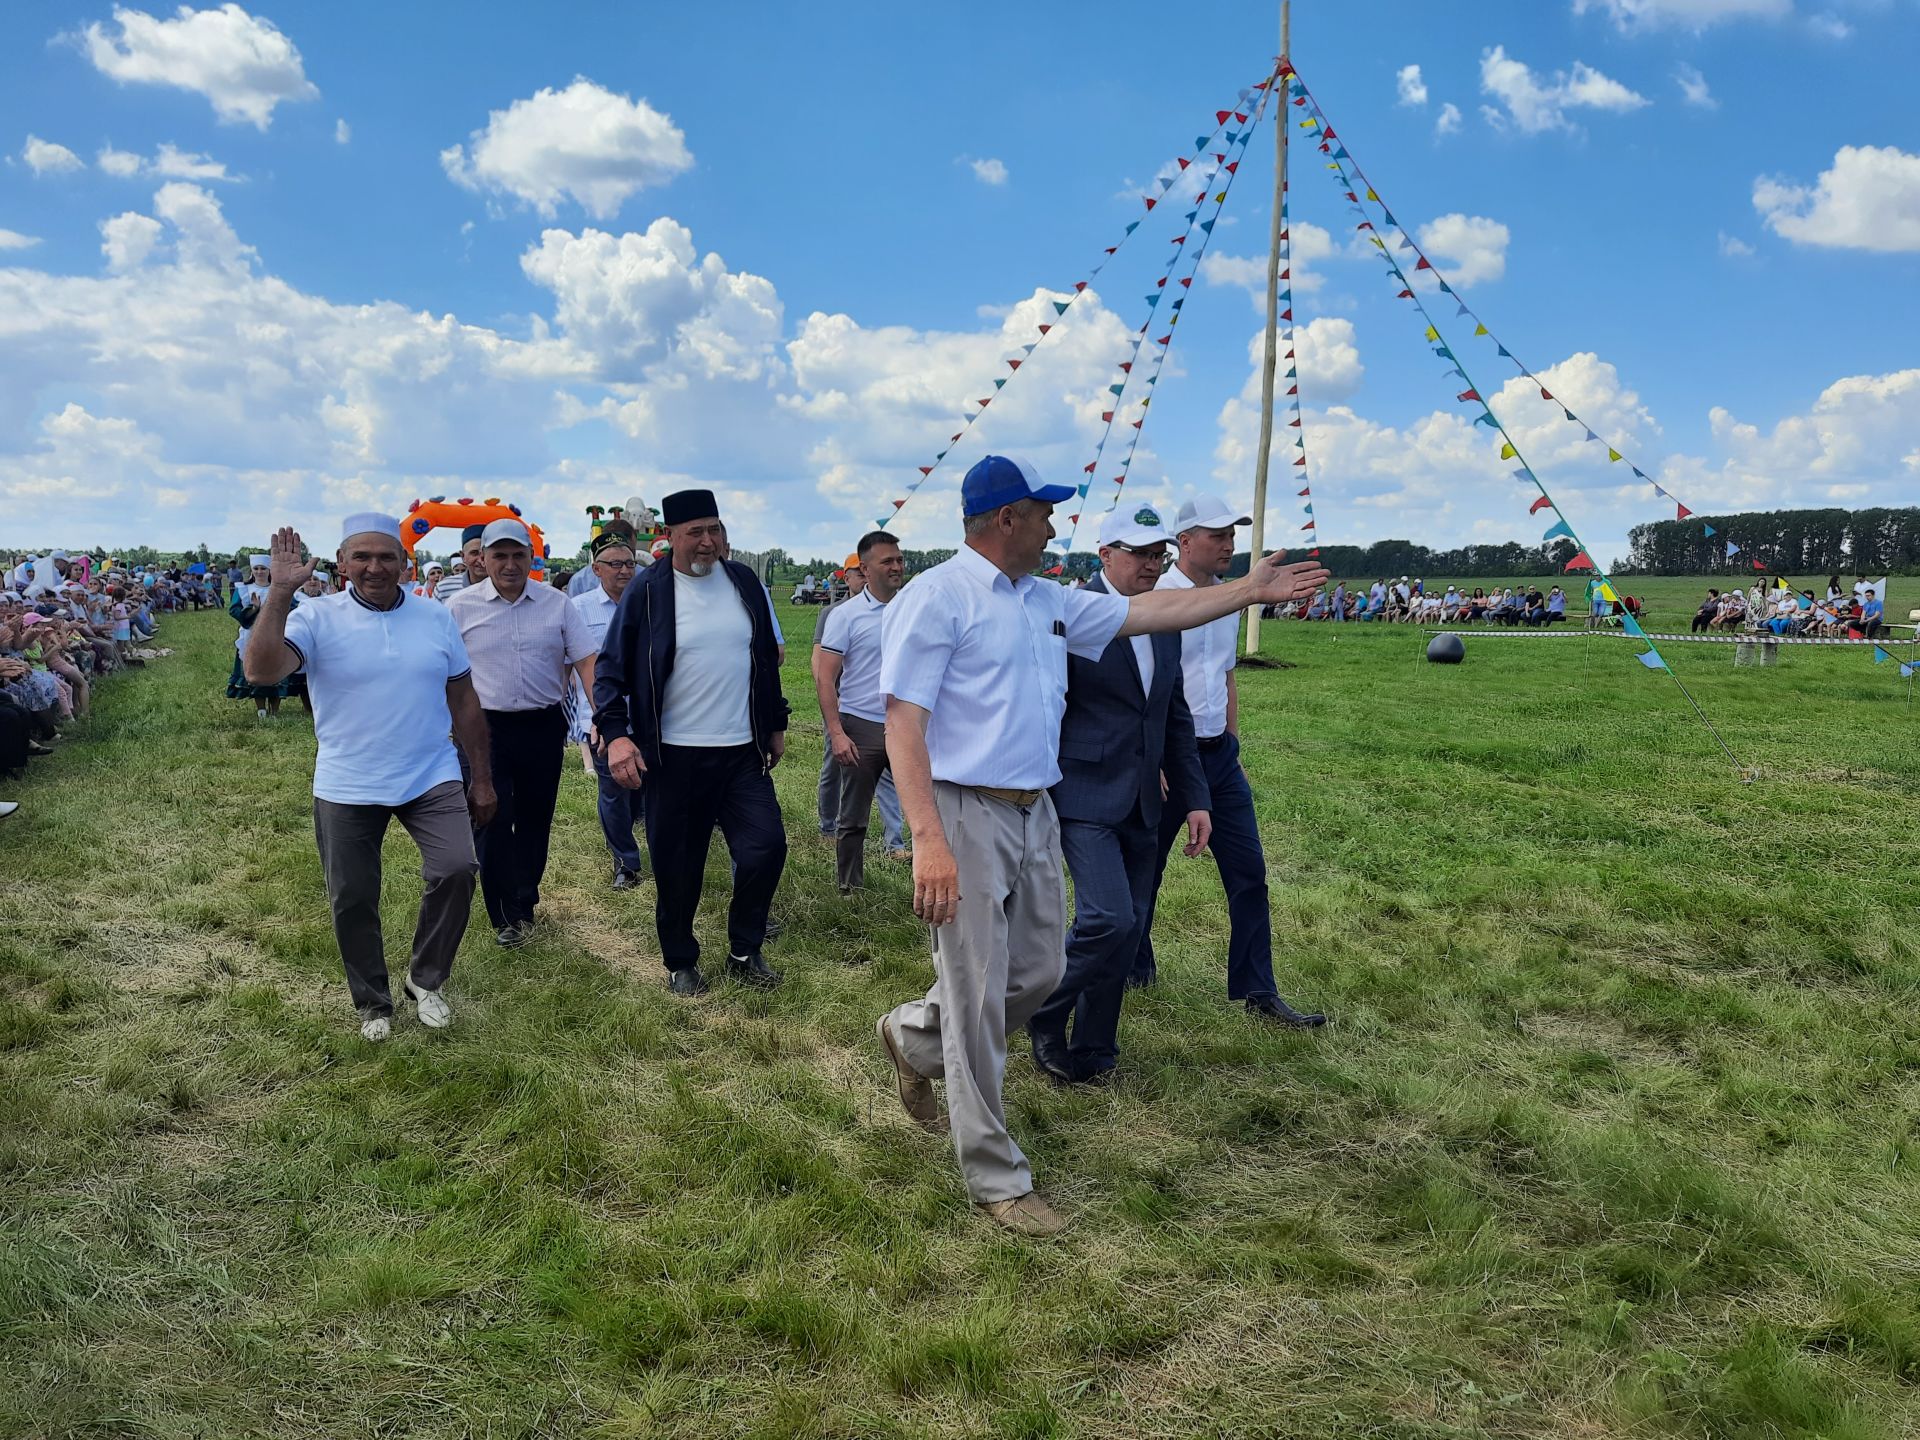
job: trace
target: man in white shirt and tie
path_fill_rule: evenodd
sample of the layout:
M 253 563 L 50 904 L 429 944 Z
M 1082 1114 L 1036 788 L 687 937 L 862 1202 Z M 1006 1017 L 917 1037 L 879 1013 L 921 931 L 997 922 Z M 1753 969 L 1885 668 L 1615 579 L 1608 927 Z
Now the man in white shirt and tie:
M 1235 608 L 1182 636 L 1182 680 L 1211 807 L 1211 849 L 1227 895 L 1231 930 L 1227 963 L 1228 996 L 1257 1018 L 1292 1028 L 1324 1025 L 1325 1015 L 1299 1013 L 1279 996 L 1272 963 L 1271 921 L 1265 863 L 1250 786 L 1240 756 L 1236 668 L 1239 613 Z M 1158 581 L 1158 590 L 1191 593 L 1220 589 L 1233 558 L 1236 527 L 1252 522 L 1213 495 L 1201 495 L 1180 505 L 1175 524 L 1179 549 L 1176 563 Z M 1182 796 L 1170 793 L 1160 826 L 1159 859 L 1161 872 L 1188 805 Z M 1135 986 L 1154 983 L 1155 968 L 1150 915 L 1130 979 Z
M 925 995 L 879 1018 L 876 1029 L 895 1070 L 897 1093 L 910 1116 L 931 1131 L 944 1128 L 931 1081 L 945 1078 L 953 1139 L 969 1195 L 988 1218 L 1022 1235 L 1056 1234 L 1065 1223 L 1034 1192 L 1028 1162 L 1007 1130 L 1002 1097 L 1007 1031 L 1024 1025 L 1057 986 L 1064 966 L 1065 902 L 1059 825 L 1047 789 L 1062 778 L 1058 758 L 1070 653 L 1095 660 L 1116 636 L 1192 628 L 1255 603 L 1281 603 L 1310 594 L 1328 575 L 1318 564 L 1282 565 L 1278 555 L 1258 560 L 1247 580 L 1183 593 L 1154 592 L 1133 597 L 1061 586 L 1033 576 L 1045 553 L 1053 505 L 1076 494 L 1072 486 L 1045 486 L 1025 462 L 989 455 L 967 472 L 962 488 L 965 543 L 953 558 L 917 576 L 889 606 L 883 620 L 881 689 L 887 698 L 887 749 L 914 836 L 914 909 L 934 930 L 935 985 Z
M 521 520 L 504 518 L 489 523 L 481 537 L 488 577 L 463 589 L 447 607 L 459 626 L 473 667 L 473 683 L 487 718 L 491 741 L 491 766 L 499 810 L 478 839 L 482 894 L 499 945 L 513 949 L 532 938 L 565 751 L 566 723 L 561 703 L 570 670 L 591 691 L 596 656 L 582 616 L 555 586 L 530 583 L 531 535 Z

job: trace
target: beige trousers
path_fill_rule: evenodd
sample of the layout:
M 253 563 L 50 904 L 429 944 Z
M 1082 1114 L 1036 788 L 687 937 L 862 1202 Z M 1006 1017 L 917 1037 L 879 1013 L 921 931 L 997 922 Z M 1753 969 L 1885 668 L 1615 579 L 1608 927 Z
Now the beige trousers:
M 926 1078 L 945 1078 L 953 1141 L 971 1199 L 984 1203 L 1017 1197 L 1033 1189 L 1030 1166 L 1006 1128 L 1002 1092 L 1009 1032 L 1017 1031 L 1051 995 L 1063 974 L 1066 913 L 1059 824 L 1048 795 L 1025 809 L 937 780 L 933 788 L 942 826 L 958 866 L 959 905 L 955 921 L 933 931 L 934 984 L 923 999 L 902 1004 L 889 1020 L 907 1063 Z

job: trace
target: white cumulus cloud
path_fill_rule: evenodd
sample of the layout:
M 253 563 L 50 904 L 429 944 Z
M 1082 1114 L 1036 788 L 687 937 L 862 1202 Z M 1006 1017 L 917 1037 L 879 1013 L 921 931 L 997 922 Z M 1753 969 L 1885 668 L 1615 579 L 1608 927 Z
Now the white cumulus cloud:
M 1631 31 L 1661 28 L 1677 28 L 1698 31 L 1718 23 L 1742 19 L 1780 19 L 1792 13 L 1792 0 L 1574 0 L 1574 13 L 1578 15 L 1591 11 L 1605 13 L 1621 31 Z
M 470 191 L 508 195 L 551 218 L 563 200 L 570 198 L 595 219 L 610 219 L 627 199 L 644 187 L 662 184 L 693 165 L 682 130 L 643 99 L 632 100 L 578 76 L 564 91 L 545 88 L 490 115 L 486 127 L 471 134 L 467 148 L 457 145 L 443 149 L 440 159 L 448 176 Z
M 976 178 L 986 184 L 994 186 L 1004 185 L 1009 177 L 1008 167 L 998 158 L 975 158 L 966 160 Z
M 337 144 L 346 145 L 350 143 L 351 137 L 351 128 L 348 122 L 343 118 L 338 118 L 335 124 L 334 137 Z
M 1294 220 L 1289 223 L 1290 248 L 1288 280 L 1296 294 L 1311 294 L 1321 290 L 1326 279 L 1319 266 L 1336 256 L 1336 247 L 1329 231 L 1311 222 Z M 1199 265 L 1199 277 L 1209 285 L 1230 285 L 1244 288 L 1258 310 L 1264 312 L 1268 261 L 1266 256 L 1241 256 L 1210 250 Z
M 1451 102 L 1445 102 L 1436 118 L 1435 127 L 1436 136 L 1443 136 L 1453 134 L 1461 128 L 1462 114 L 1458 107 Z
M 143 165 L 143 157 L 136 152 L 122 151 L 108 145 L 101 148 L 96 155 L 96 162 L 102 172 L 117 178 L 131 178 L 139 174 Z
M 21 151 L 22 158 L 35 175 L 66 173 L 83 168 L 84 163 L 75 152 L 63 145 L 29 134 Z
M 38 237 L 30 236 L 10 229 L 0 228 L 0 251 L 20 250 L 30 248 L 40 243 Z
M 1724 231 L 1720 231 L 1717 240 L 1719 253 L 1724 257 L 1737 259 L 1752 257 L 1755 253 L 1754 247 L 1749 243 Z
M 161 19 L 141 11 L 115 6 L 112 27 L 96 22 L 85 27 L 78 37 L 83 53 L 100 72 L 122 83 L 159 84 L 205 95 L 222 123 L 248 122 L 265 131 L 278 104 L 317 98 L 319 90 L 307 79 L 298 49 L 272 22 L 251 15 L 237 4 L 229 3 L 215 9 L 197 10 L 182 4 L 171 19 Z
M 1920 251 L 1920 157 L 1891 146 L 1843 146 L 1836 152 L 1833 163 L 1811 187 L 1778 177 L 1760 177 L 1753 186 L 1753 205 L 1769 228 L 1797 244 L 1892 253 Z
M 1440 262 L 1450 284 L 1463 286 L 1500 278 L 1504 273 L 1506 251 L 1511 239 L 1508 226 L 1487 217 L 1450 213 L 1419 227 L 1418 238 L 1423 250 Z
M 1396 74 L 1396 84 L 1399 104 L 1405 106 L 1425 106 L 1429 97 L 1428 89 L 1423 79 L 1420 65 L 1416 63 L 1401 67 Z
M 1675 81 L 1681 90 L 1685 103 L 1696 108 L 1713 109 L 1718 108 L 1718 101 L 1712 96 L 1709 85 L 1701 71 L 1693 65 L 1682 63 L 1676 68 Z
M 1500 45 L 1483 52 L 1481 67 L 1481 90 L 1505 106 L 1505 114 L 1525 134 L 1573 128 L 1566 111 L 1577 109 L 1593 109 L 1618 113 L 1638 109 L 1650 103 L 1646 98 L 1581 61 L 1575 61 L 1569 70 L 1542 77 L 1521 61 L 1509 57 Z

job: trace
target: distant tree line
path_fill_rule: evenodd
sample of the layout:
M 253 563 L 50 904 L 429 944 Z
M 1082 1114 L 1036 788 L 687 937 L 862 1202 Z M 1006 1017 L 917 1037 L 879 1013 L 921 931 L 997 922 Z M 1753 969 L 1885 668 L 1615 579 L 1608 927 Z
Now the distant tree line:
M 1779 574 L 1868 573 L 1875 575 L 1920 573 L 1920 507 L 1854 509 L 1835 508 L 1754 512 L 1729 515 L 1695 515 L 1684 521 L 1664 521 L 1637 526 L 1630 533 L 1631 551 L 1627 563 L 1616 568 L 1626 574 L 1699 574 L 1722 570 L 1748 571 L 1754 559 Z M 1729 539 L 1738 546 L 1740 554 L 1729 564 L 1726 548 Z M 1716 533 L 1710 537 L 1704 532 L 1709 525 Z

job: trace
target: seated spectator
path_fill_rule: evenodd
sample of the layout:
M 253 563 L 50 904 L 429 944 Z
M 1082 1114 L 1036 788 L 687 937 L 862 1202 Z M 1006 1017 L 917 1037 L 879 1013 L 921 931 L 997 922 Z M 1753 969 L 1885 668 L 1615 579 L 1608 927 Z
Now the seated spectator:
M 1544 594 L 1536 586 L 1529 589 L 1522 601 L 1522 622 L 1530 627 L 1537 628 L 1547 624 L 1547 612 Z
M 1884 632 L 1884 603 L 1881 592 L 1877 589 L 1870 592 L 1861 607 L 1861 624 L 1865 638 L 1877 640 Z
M 1321 620 L 1326 619 L 1328 598 L 1324 590 L 1315 592 L 1311 598 L 1304 618 L 1308 620 Z
M 1691 631 L 1697 633 L 1708 630 L 1721 610 L 1721 593 L 1716 587 L 1709 587 L 1706 597 L 1694 614 L 1691 625 Z
M 1566 618 L 1566 596 L 1561 586 L 1554 585 L 1546 598 L 1547 624 L 1564 622 Z

